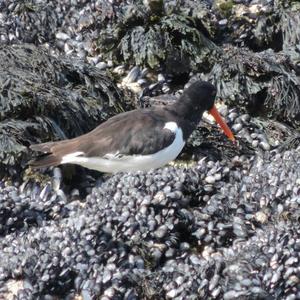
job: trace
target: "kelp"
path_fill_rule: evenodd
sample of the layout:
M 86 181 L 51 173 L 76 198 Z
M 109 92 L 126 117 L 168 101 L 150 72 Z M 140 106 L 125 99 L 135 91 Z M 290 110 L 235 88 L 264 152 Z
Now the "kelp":
M 299 11 L 300 13 L 300 6 L 298 2 L 298 7 L 295 11 L 292 6 L 292 9 L 284 10 L 281 14 L 281 19 L 282 41 L 283 39 L 282 49 L 285 54 L 288 55 L 291 60 L 295 66 L 297 74 L 300 75 L 300 46 L 299 48 L 300 42 L 300 16 Z
M 284 0 L 275 0 L 273 4 L 259 3 L 246 5 L 244 4 L 238 4 L 233 6 L 227 18 L 227 23 L 219 37 L 220 44 L 225 41 L 239 46 L 246 47 L 256 52 L 264 51 L 270 48 L 276 52 L 283 51 L 291 60 L 296 66 L 300 61 L 299 40 L 300 42 L 300 29 L 299 25 L 300 19 L 300 13 L 299 15 L 300 6 L 298 1 Z M 222 10 L 218 9 L 222 15 Z
M 295 128 L 299 128 L 300 122 L 300 79 L 293 70 L 293 66 L 288 57 L 282 53 L 278 54 L 270 50 L 258 53 L 254 53 L 246 49 L 241 49 L 233 47 L 227 47 L 220 58 L 218 63 L 215 64 L 211 71 L 205 78 L 214 82 L 218 89 L 220 97 L 226 99 L 227 103 L 233 106 L 238 106 L 245 111 L 249 112 L 253 115 L 259 115 L 276 120 L 284 122 Z
M 163 6 L 158 3 L 155 8 L 151 7 L 151 3 L 160 1 L 150 1 L 149 5 L 145 6 L 142 1 L 134 1 L 133 3 L 125 4 L 119 9 L 119 13 L 107 27 L 102 29 L 98 42 L 98 46 L 105 56 L 118 62 L 147 66 L 154 68 L 163 65 L 169 73 L 181 74 L 198 69 L 208 70 L 212 64 L 214 51 L 218 51 L 218 47 L 209 39 L 209 32 L 199 18 L 204 14 L 197 13 L 193 14 L 184 7 L 167 5 Z M 206 8 L 199 4 L 199 6 L 204 10 Z
M 96 68 L 79 61 L 69 59 L 65 57 L 56 58 L 51 56 L 44 50 L 39 49 L 32 45 L 0 46 L 0 55 L 2 59 L 0 67 L 0 169 L 22 163 L 28 152 L 27 147 L 32 143 L 44 142 L 50 140 L 58 140 L 64 138 L 71 138 L 87 132 L 111 116 L 133 107 L 130 101 L 125 101 L 124 96 L 114 84 L 108 75 Z

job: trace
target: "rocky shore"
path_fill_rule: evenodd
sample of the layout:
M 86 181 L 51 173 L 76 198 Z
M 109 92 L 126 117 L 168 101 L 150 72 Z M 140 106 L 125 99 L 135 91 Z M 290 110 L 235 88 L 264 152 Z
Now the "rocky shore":
M 24 2 L 9 0 L 0 3 L 0 299 L 282 299 L 291 300 L 300 298 L 300 225 L 300 49 L 300 7 L 297 1 L 263 0 L 144 1 L 92 0 L 56 1 L 32 0 Z M 28 149 L 29 144 L 77 136 L 88 131 L 111 116 L 135 107 L 171 103 L 195 79 L 211 80 L 218 88 L 218 109 L 235 133 L 239 144 L 234 145 L 224 137 L 206 114 L 178 159 L 170 165 L 153 171 L 111 175 L 92 172 L 76 167 L 67 167 L 32 171 L 26 164 L 33 154 Z

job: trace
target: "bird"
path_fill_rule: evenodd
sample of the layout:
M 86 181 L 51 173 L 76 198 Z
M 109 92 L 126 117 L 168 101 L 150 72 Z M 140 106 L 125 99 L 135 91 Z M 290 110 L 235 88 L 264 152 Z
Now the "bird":
M 146 171 L 161 167 L 174 160 L 179 155 L 192 132 L 196 129 L 205 111 L 209 112 L 215 119 L 229 139 L 234 142 L 235 138 L 232 132 L 218 112 L 214 104 L 217 92 L 215 86 L 209 82 L 197 80 L 190 85 L 174 103 L 163 106 L 153 106 L 149 108 L 137 109 L 115 115 L 91 131 L 75 138 L 52 142 L 30 145 L 31 150 L 44 153 L 28 163 L 33 168 L 38 168 L 54 166 L 62 164 L 74 164 L 105 173 L 111 173 L 137 171 Z

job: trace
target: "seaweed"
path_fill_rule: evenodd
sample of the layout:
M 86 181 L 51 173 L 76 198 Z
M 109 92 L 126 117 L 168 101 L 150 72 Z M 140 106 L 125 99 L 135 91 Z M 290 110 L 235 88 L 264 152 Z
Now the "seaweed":
M 289 10 L 284 10 L 281 15 L 281 24 L 282 36 L 283 44 L 282 49 L 285 54 L 289 56 L 290 59 L 296 67 L 296 71 L 299 76 L 300 72 L 300 50 L 299 46 L 300 40 L 300 29 L 299 25 L 300 21 L 300 17 L 299 12 L 300 6 L 295 12 L 293 8 Z
M 282 53 L 278 54 L 270 50 L 258 53 L 254 53 L 246 49 L 240 49 L 233 47 L 227 47 L 220 58 L 218 63 L 215 64 L 210 73 L 203 77 L 214 82 L 218 88 L 220 97 L 226 99 L 228 104 L 235 106 L 239 105 L 240 108 L 251 113 L 253 115 L 259 115 L 276 120 L 284 122 L 295 128 L 299 128 L 300 122 L 300 79 L 293 70 L 293 66 L 289 58 Z
M 2 61 L 0 69 L 0 167 L 12 166 L 24 160 L 28 151 L 26 147 L 33 143 L 74 137 L 89 131 L 103 121 L 116 114 L 133 107 L 131 100 L 127 100 L 115 85 L 107 74 L 96 68 L 79 61 L 72 60 L 65 57 L 56 58 L 51 56 L 44 50 L 39 49 L 32 45 L 26 45 L 0 46 L 0 54 Z
M 228 42 L 238 46 L 247 47 L 256 52 L 264 51 L 270 48 L 276 52 L 283 51 L 295 64 L 299 63 L 299 51 L 298 46 L 300 38 L 300 29 L 298 25 L 300 20 L 299 10 L 300 6 L 296 1 L 290 1 L 274 0 L 274 3 L 266 4 L 258 3 L 246 5 L 241 3 L 230 8 L 230 13 L 227 17 L 227 23 L 222 30 L 219 31 L 218 41 L 222 44 Z M 222 16 L 223 11 L 220 7 L 216 10 Z
M 193 14 L 186 9 L 180 9 L 178 5 L 174 7 L 168 6 L 164 7 L 160 1 L 149 1 L 148 6 L 143 4 L 141 0 L 134 3 L 128 4 L 124 4 L 120 10 L 117 20 L 113 20 L 107 27 L 102 29 L 98 42 L 99 50 L 104 53 L 105 57 L 116 60 L 118 62 L 123 62 L 146 66 L 153 68 L 163 65 L 171 73 L 186 73 L 191 70 L 208 69 L 212 64 L 213 58 L 212 51 L 218 51 L 218 47 L 209 39 L 209 30 L 207 30 L 199 18 L 202 16 L 198 11 Z M 203 6 L 199 5 L 204 10 Z

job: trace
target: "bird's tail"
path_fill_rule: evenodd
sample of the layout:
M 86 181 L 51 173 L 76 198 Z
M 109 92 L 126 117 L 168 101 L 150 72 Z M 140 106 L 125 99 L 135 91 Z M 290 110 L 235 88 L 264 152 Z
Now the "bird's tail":
M 58 155 L 55 150 L 54 152 L 55 147 L 58 143 L 62 143 L 62 141 L 60 142 L 51 142 L 39 144 L 31 145 L 30 148 L 31 150 L 44 153 L 32 160 L 28 163 L 31 167 L 36 168 L 48 167 L 52 166 L 56 166 L 60 164 L 62 159 L 61 155 Z
M 62 159 L 59 157 L 50 153 L 48 154 L 44 154 L 38 157 L 33 160 L 29 161 L 29 165 L 34 168 L 41 168 L 45 167 L 56 166 L 60 164 Z
M 49 142 L 40 144 L 30 145 L 30 149 L 34 151 L 42 152 L 42 154 L 33 160 L 29 162 L 29 165 L 35 168 L 54 166 L 61 164 L 64 157 L 75 152 L 81 153 L 76 150 L 81 145 L 77 138 L 73 139 L 69 139 L 61 141 L 53 142 Z M 67 163 L 65 160 L 63 163 Z M 67 161 L 70 162 L 72 161 Z

